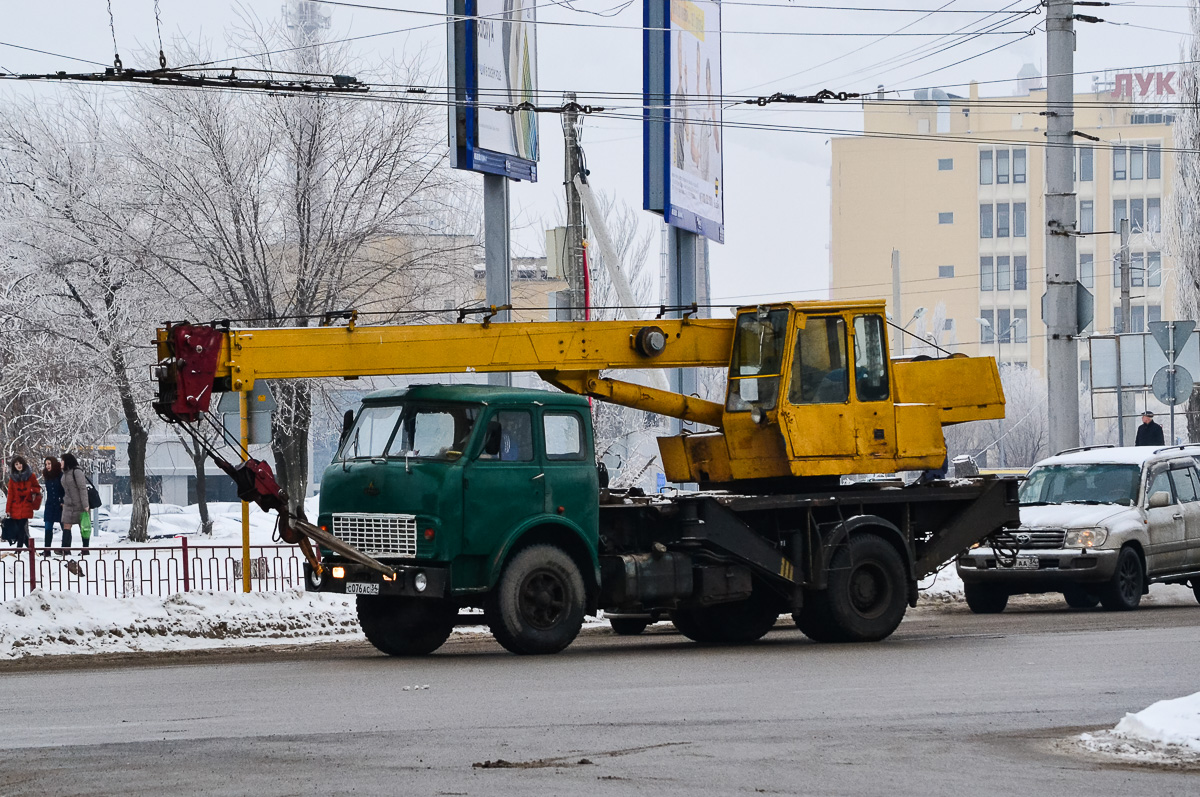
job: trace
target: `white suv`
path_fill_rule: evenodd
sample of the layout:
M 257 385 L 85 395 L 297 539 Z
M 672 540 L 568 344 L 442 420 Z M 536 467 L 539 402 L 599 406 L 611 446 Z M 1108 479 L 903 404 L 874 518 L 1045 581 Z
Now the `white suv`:
M 1161 447 L 1092 447 L 1068 451 L 1035 464 L 1020 489 L 1021 528 L 993 535 L 957 559 L 957 571 L 963 581 L 967 603 L 974 613 L 1001 613 L 1011 594 L 1062 592 L 1069 606 L 1088 609 L 1101 602 L 1107 610 L 1134 610 L 1151 582 L 1189 584 L 1200 601 L 1200 473 L 1197 468 L 1200 445 Z

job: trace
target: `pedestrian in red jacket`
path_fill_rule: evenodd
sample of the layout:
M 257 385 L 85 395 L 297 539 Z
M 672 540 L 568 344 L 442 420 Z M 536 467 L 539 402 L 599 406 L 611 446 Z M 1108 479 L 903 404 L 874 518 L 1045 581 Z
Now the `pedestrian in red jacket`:
M 19 456 L 14 456 L 11 462 L 6 501 L 6 518 L 3 524 L 3 538 L 12 544 L 22 546 L 26 545 L 28 538 L 28 520 L 32 518 L 35 510 L 41 506 L 42 494 L 41 487 L 25 459 Z

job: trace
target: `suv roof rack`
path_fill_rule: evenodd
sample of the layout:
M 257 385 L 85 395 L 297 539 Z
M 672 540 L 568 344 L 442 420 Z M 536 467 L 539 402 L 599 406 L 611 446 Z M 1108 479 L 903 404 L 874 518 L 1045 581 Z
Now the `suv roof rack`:
M 1116 446 L 1112 444 L 1098 444 L 1094 445 L 1084 446 L 1072 448 L 1057 452 L 1055 456 L 1097 449 L 1108 448 L 1115 448 Z
M 1166 451 L 1179 449 L 1180 450 L 1188 448 L 1196 448 L 1200 447 L 1200 443 L 1188 443 L 1184 444 L 1168 446 L 1155 449 L 1153 453 L 1156 454 Z

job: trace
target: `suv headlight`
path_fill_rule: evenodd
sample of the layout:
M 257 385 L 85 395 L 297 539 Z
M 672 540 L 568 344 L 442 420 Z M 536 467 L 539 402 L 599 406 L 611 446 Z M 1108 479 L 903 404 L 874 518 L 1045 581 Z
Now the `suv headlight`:
M 1065 537 L 1064 548 L 1091 548 L 1103 545 L 1107 537 L 1107 530 L 1100 528 L 1086 529 L 1068 530 Z

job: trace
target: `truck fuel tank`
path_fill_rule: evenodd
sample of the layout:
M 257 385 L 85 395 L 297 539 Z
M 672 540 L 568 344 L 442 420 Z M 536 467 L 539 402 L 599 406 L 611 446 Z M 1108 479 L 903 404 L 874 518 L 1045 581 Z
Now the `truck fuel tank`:
M 600 604 L 602 608 L 637 608 L 644 605 L 655 605 L 675 599 L 691 597 L 693 590 L 693 558 L 687 554 L 664 551 L 654 551 L 647 553 L 600 556 L 601 577 Z

